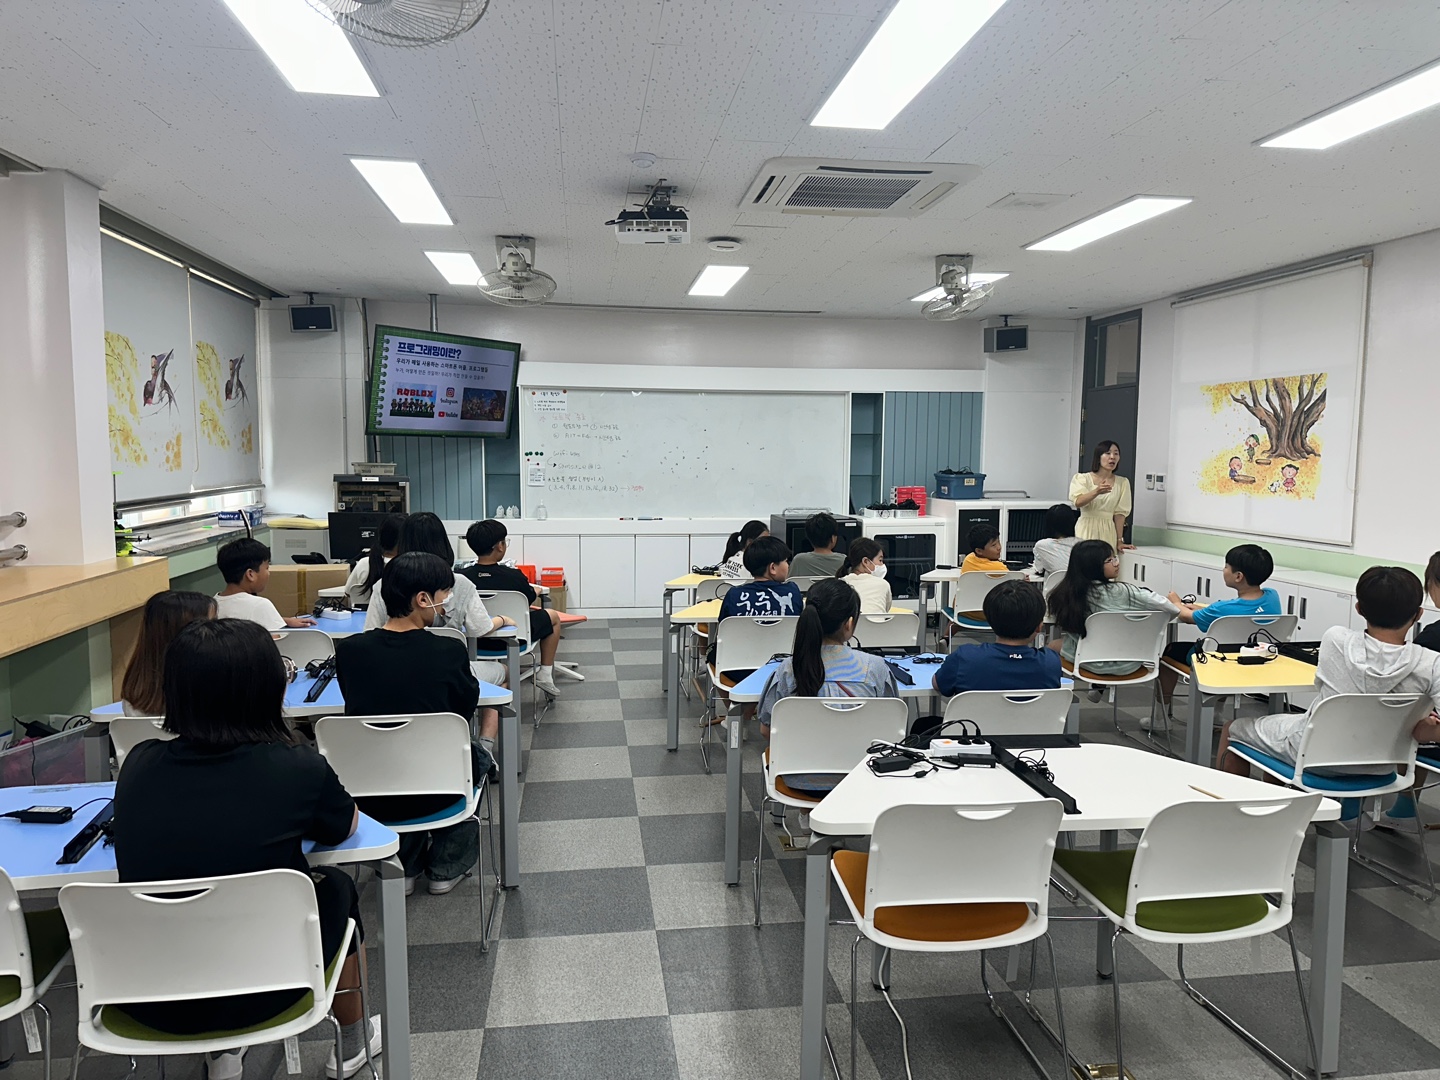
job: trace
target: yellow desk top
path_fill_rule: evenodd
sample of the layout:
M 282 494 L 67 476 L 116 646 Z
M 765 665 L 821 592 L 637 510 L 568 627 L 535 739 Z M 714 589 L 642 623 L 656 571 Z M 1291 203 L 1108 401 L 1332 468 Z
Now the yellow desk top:
M 1236 654 L 1227 654 L 1229 661 L 1219 661 L 1212 652 L 1208 663 L 1192 663 L 1196 686 L 1203 693 L 1283 693 L 1307 690 L 1314 688 L 1316 667 L 1283 655 L 1261 665 L 1241 665 L 1233 661 Z
M 672 614 L 671 619 L 672 624 L 682 624 L 712 622 L 718 619 L 722 600 L 718 598 L 698 603 Z M 890 610 L 891 615 L 910 613 L 909 609 L 893 606 Z
M 693 588 L 698 586 L 704 582 L 717 579 L 717 575 L 710 575 L 691 573 L 665 582 L 665 589 L 674 589 Z

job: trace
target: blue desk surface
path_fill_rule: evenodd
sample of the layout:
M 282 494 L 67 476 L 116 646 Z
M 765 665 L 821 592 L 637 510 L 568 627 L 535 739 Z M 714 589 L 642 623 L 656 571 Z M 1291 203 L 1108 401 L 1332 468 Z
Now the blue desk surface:
M 324 617 L 316 618 L 314 629 L 319 629 L 334 637 L 341 637 L 355 635 L 365 632 L 367 611 L 355 611 L 350 613 L 343 619 L 335 619 Z M 516 637 L 517 628 L 507 627 L 493 632 L 488 637 Z
M 916 663 L 915 657 L 889 658 L 911 674 L 914 684 L 909 685 L 896 681 L 901 697 L 919 697 L 937 693 L 933 688 L 934 675 L 941 664 L 935 663 Z M 742 702 L 759 702 L 770 677 L 779 665 L 778 661 L 764 666 L 742 680 L 726 693 L 732 700 Z M 1064 676 L 1060 684 L 1065 688 L 1073 688 L 1073 680 Z
M 107 783 L 0 788 L 0 814 L 34 805 L 68 805 L 75 809 L 95 798 L 101 801 L 78 810 L 72 820 L 62 825 L 23 824 L 13 819 L 0 818 L 0 866 L 10 875 L 18 891 L 54 889 L 74 881 L 116 881 L 114 849 L 97 841 L 76 865 L 55 865 L 64 847 L 98 812 L 104 800 L 114 797 L 114 782 Z M 385 858 L 399 850 L 397 834 L 362 813 L 356 833 L 340 845 L 328 848 L 307 840 L 302 844 L 308 860 L 315 865 L 367 862 Z

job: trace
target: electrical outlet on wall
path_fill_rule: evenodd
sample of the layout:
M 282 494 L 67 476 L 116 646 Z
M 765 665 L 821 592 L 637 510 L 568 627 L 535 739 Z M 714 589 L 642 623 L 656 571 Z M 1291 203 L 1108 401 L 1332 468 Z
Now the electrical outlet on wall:
M 1155 475 L 1152 473 L 1145 476 L 1147 490 L 1155 490 Z
M 1156 474 L 1155 477 L 1156 485 L 1156 489 L 1161 492 L 1165 491 L 1165 478 L 1163 474 Z

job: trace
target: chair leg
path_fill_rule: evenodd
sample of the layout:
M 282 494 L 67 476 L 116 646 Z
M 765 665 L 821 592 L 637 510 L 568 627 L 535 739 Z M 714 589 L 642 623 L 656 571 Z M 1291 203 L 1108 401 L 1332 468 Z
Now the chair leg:
M 1052 939 L 1047 934 L 1043 936 L 1046 943 L 1052 978 L 1052 984 L 1055 1001 L 1062 1059 L 1061 1076 L 1068 1076 L 1070 1069 L 1070 1058 L 1063 1014 L 1063 1003 Z M 1033 967 L 1033 945 L 1032 947 L 1032 969 Z M 1119 1080 L 1124 1080 L 1122 1074 Z
M 34 1008 L 38 1009 L 43 1019 L 43 1025 L 41 1034 L 43 1059 L 43 1080 L 51 1080 L 52 1066 L 51 1017 L 49 1010 L 40 1002 L 36 1000 Z
M 362 1010 L 364 1045 L 366 1064 L 371 1072 L 372 1080 L 379 1080 L 378 1073 L 370 1050 L 371 1040 L 371 1034 L 369 1030 L 370 1016 L 368 981 L 365 963 L 358 964 Z M 357 948 L 363 949 L 363 943 L 358 943 Z M 384 1035 L 382 1026 L 382 1044 Z
M 1116 1076 L 1122 1080 L 1127 1076 L 1123 1062 L 1122 1024 L 1121 1015 L 1120 988 L 1121 982 L 1118 969 L 1118 951 L 1117 947 L 1122 931 L 1118 926 L 1112 936 L 1111 950 L 1112 956 L 1112 989 L 1114 1008 L 1114 1029 L 1116 1053 Z
M 858 978 L 858 947 L 864 935 L 857 935 L 852 945 L 851 952 L 850 1041 L 850 1074 L 851 1080 L 858 1080 L 857 1063 L 857 1049 L 858 1041 L 857 1018 Z
M 76 1048 L 72 1060 L 71 1080 L 78 1080 L 78 1073 L 81 1060 L 87 1052 L 87 1048 L 81 1043 L 77 1043 Z
M 761 864 L 764 852 L 764 818 L 766 806 L 770 800 L 767 795 L 762 797 L 757 817 L 759 838 L 757 842 L 757 852 L 754 863 L 753 876 L 754 924 L 758 929 L 761 925 Z
M 325 1018 L 330 1024 L 333 1030 L 335 1047 L 337 1076 L 343 1076 L 345 1059 L 343 1053 L 342 1026 L 331 1011 Z M 368 1017 L 362 1017 L 362 1029 L 361 1033 L 368 1050 L 369 1034 L 367 1029 L 368 1023 Z
M 1418 796 L 1415 801 L 1416 811 L 1415 820 L 1422 864 L 1425 870 L 1425 879 L 1416 878 L 1393 866 L 1360 851 L 1364 811 L 1364 801 L 1360 812 L 1356 817 L 1351 845 L 1351 858 L 1387 880 L 1427 903 L 1433 902 L 1438 894 L 1433 869 L 1428 856 L 1427 831 L 1420 816 L 1420 807 Z
M 913 1080 L 913 1076 L 908 1051 L 908 1032 L 904 1022 L 893 1002 L 888 988 L 881 988 L 881 993 L 900 1027 L 901 1035 L 902 1055 L 905 1067 L 907 1080 Z
M 1037 1055 L 1001 1006 L 990 985 L 989 981 L 986 949 L 979 952 L 981 982 L 990 1010 L 1007 1028 L 1040 1075 L 1048 1080 L 1049 1075 Z M 1066 1077 L 1069 1069 L 1069 1060 L 1062 1013 L 1058 1013 L 1058 1021 L 1060 1030 L 1058 1042 L 1062 1052 L 1062 1066 L 1060 1077 Z M 1038 1015 L 1030 1004 L 1029 995 L 1034 986 L 1035 972 L 1036 945 L 1032 943 L 1029 983 L 1024 1001 L 1027 1011 L 1039 1021 Z M 1060 1009 L 1058 978 L 1055 982 L 1057 1009 Z M 1042 1021 L 1040 1025 L 1053 1040 L 1054 1035 Z M 1053 948 L 1051 954 L 1052 978 L 1055 973 Z
M 484 870 L 484 839 L 485 827 L 481 819 L 477 807 L 477 812 L 474 817 L 477 827 L 477 877 L 479 885 L 480 909 L 480 923 L 482 931 L 482 938 L 480 944 L 482 954 L 488 953 L 488 925 L 486 914 L 485 894 L 487 886 Z

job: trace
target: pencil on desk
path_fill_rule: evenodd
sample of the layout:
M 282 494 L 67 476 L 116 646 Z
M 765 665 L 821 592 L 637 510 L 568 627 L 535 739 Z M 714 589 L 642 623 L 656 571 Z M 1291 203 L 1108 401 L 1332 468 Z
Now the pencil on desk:
M 1223 799 L 1223 796 L 1214 793 L 1194 785 L 1188 785 L 1191 789 L 1214 799 Z

